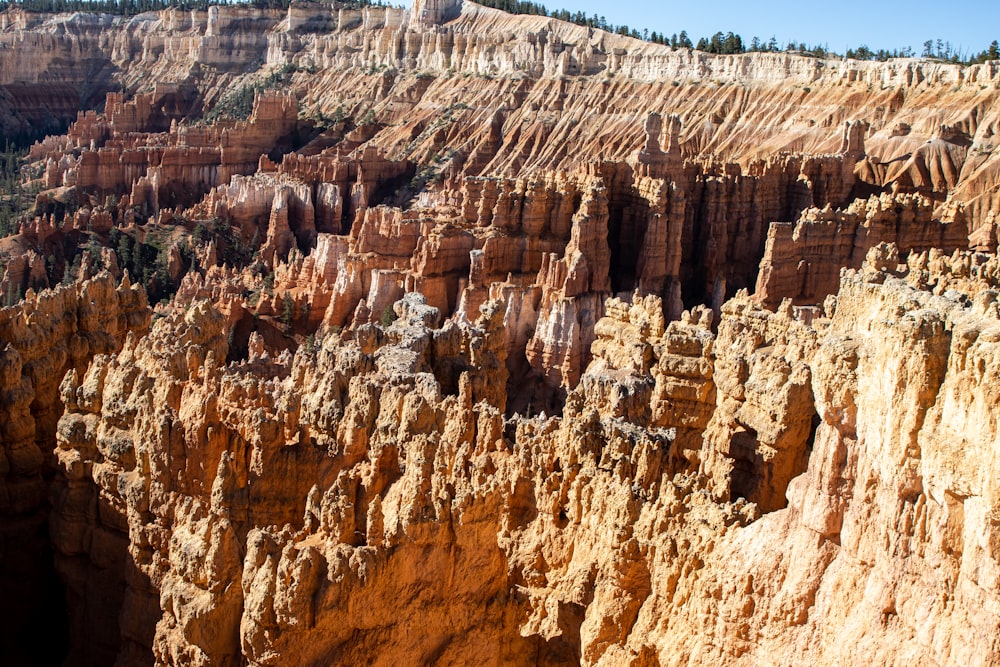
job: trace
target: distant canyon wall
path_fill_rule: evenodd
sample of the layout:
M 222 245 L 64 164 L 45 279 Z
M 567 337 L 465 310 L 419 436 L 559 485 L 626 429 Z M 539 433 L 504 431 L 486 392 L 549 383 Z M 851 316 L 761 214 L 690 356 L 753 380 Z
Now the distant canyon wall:
M 446 148 L 470 155 L 480 146 L 490 145 L 489 155 L 469 165 L 479 173 L 507 173 L 571 168 L 585 158 L 623 160 L 643 144 L 641 122 L 649 112 L 679 116 L 685 129 L 680 139 L 684 156 L 714 156 L 743 163 L 785 151 L 821 154 L 839 150 L 843 123 L 863 118 L 867 123 L 868 162 L 859 172 L 862 180 L 884 188 L 896 181 L 944 196 L 949 192 L 969 205 L 973 228 L 980 226 L 997 207 L 995 146 L 1000 70 L 995 63 L 966 67 L 910 59 L 885 63 L 817 59 L 785 54 L 719 56 L 661 46 L 539 17 L 509 15 L 464 1 L 459 16 L 441 25 L 434 21 L 436 9 L 419 21 L 406 10 L 375 8 L 333 11 L 297 6 L 285 12 L 215 7 L 206 12 L 170 11 L 125 19 L 78 14 L 38 16 L 8 10 L 0 27 L 0 80 L 5 134 L 39 127 L 42 106 L 69 121 L 76 108 L 99 104 L 105 90 L 121 85 L 136 91 L 163 84 L 192 85 L 197 92 L 192 109 L 215 103 L 226 90 L 250 81 L 256 72 L 291 65 L 299 69 L 288 86 L 301 99 L 305 113 L 374 113 L 380 125 L 372 141 L 394 159 L 423 159 Z

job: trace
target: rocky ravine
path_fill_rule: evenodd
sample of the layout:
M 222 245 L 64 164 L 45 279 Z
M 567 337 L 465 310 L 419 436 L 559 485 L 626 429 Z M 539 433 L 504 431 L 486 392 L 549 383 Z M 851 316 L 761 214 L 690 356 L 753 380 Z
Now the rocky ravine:
M 35 144 L 26 176 L 43 190 L 19 234 L 3 240 L 2 290 L 38 288 L 0 315 L 0 593 L 0 663 L 56 659 L 33 651 L 25 632 L 50 618 L 64 588 L 70 665 L 519 664 L 1000 664 L 1000 495 L 997 481 L 1000 350 L 996 63 L 969 68 L 913 61 L 878 64 L 769 55 L 718 57 L 657 46 L 536 17 L 514 17 L 467 2 L 417 2 L 413 10 L 292 7 L 287 13 L 227 8 L 132 17 L 0 15 L 0 122 L 12 133 L 61 99 L 69 116 L 118 82 L 129 92 L 108 94 L 103 112 L 82 112 L 68 132 Z M 127 274 L 129 246 L 111 243 L 111 232 L 163 246 L 164 276 L 178 291 L 155 309 Z M 261 91 L 246 121 L 191 122 L 233 89 L 280 75 L 283 89 Z M 67 284 L 49 291 L 67 248 L 86 239 L 91 248 Z

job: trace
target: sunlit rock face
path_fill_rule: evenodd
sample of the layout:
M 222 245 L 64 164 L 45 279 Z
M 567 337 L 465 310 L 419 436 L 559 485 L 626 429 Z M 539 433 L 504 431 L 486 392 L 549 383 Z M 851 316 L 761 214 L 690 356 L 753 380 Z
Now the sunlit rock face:
M 829 313 L 804 324 L 788 307 L 774 314 L 742 295 L 724 305 L 716 335 L 706 309 L 665 327 L 658 298 L 610 302 L 593 347 L 593 362 L 556 416 L 506 417 L 504 305 L 487 300 L 475 322 L 455 323 L 414 292 L 395 303 L 392 324 L 362 324 L 273 358 L 258 339 L 246 360 L 226 365 L 225 316 L 204 301 L 159 320 L 145 338 L 130 337 L 121 353 L 97 357 L 82 376 L 73 370 L 62 383 L 57 445 L 59 498 L 52 518 L 58 567 L 89 582 L 97 566 L 78 537 L 87 533 L 127 548 L 129 567 L 121 617 L 122 655 L 164 664 L 212 664 L 242 657 L 252 664 L 413 656 L 466 661 L 485 653 L 498 663 L 518 664 L 532 655 L 547 663 L 650 659 L 712 661 L 785 659 L 798 664 L 858 659 L 861 645 L 891 661 L 910 650 L 953 664 L 984 657 L 971 639 L 990 636 L 994 624 L 990 514 L 997 402 L 990 398 L 998 363 L 997 263 L 979 264 L 961 296 L 935 296 L 929 286 L 948 280 L 962 256 L 929 284 L 916 267 L 846 273 Z M 713 657 L 703 654 L 704 604 L 716 609 Z M 932 640 L 943 633 L 969 640 L 944 647 Z M 83 511 L 92 502 L 105 509 L 103 519 Z M 962 531 L 948 528 L 961 511 Z M 938 586 L 956 582 L 944 599 Z
M 11 136 L 51 120 L 73 123 L 31 146 L 23 176 L 35 200 L 0 250 L 0 428 L 0 663 L 31 664 L 38 656 L 75 665 L 541 664 L 633 665 L 988 665 L 1000 662 L 1000 456 L 1000 264 L 997 259 L 998 163 L 994 155 L 1000 76 L 994 62 L 970 68 L 911 59 L 877 63 L 768 54 L 718 56 L 666 47 L 535 16 L 514 16 L 468 2 L 426 0 L 409 9 L 298 4 L 284 11 L 222 6 L 133 17 L 0 13 L 0 128 Z M 59 641 L 38 654 L 31 627 L 58 627 Z

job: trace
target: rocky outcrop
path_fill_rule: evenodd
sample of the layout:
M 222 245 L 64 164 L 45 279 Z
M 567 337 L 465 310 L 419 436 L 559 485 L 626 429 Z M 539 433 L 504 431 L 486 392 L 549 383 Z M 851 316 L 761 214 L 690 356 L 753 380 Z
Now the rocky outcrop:
M 421 291 L 443 314 L 474 319 L 474 309 L 491 297 L 507 302 L 511 377 L 541 378 L 544 389 L 536 396 L 521 397 L 516 409 L 553 409 L 567 389 L 574 387 L 589 359 L 590 344 L 607 295 L 626 287 L 663 298 L 668 319 L 679 318 L 685 300 L 714 300 L 718 308 L 728 291 L 750 283 L 762 252 L 767 217 L 797 210 L 834 191 L 819 176 L 828 171 L 840 180 L 845 162 L 839 157 L 790 156 L 756 166 L 746 175 L 736 164 L 726 167 L 650 157 L 652 148 L 644 153 L 658 175 L 635 177 L 627 164 L 606 164 L 572 174 L 554 173 L 523 179 L 463 178 L 460 190 L 444 190 L 440 198 L 448 204 L 425 209 L 356 208 L 347 244 L 317 260 L 326 265 L 320 281 L 312 286 L 294 269 L 280 272 L 296 285 L 293 297 L 305 313 L 309 302 L 327 304 L 325 327 L 340 327 L 354 323 L 357 306 L 363 300 L 366 321 L 377 321 L 395 298 L 412 289 Z M 265 256 L 269 257 L 277 235 L 284 235 L 282 254 L 291 247 L 293 218 L 309 226 L 310 216 L 272 216 Z M 281 174 L 301 174 L 303 178 L 335 178 L 307 161 L 286 158 Z M 264 196 L 258 219 L 268 209 Z M 278 293 L 293 287 L 281 281 Z M 273 175 L 256 176 L 272 183 Z M 842 183 L 836 196 L 845 196 Z
M 103 112 L 81 112 L 67 134 L 36 143 L 23 176 L 42 191 L 14 238 L 3 239 L 5 291 L 47 286 L 63 268 L 53 249 L 87 242 L 74 283 L 0 312 L 0 527 L 1 651 L 33 626 L 54 596 L 66 599 L 72 663 L 169 665 L 394 664 L 891 664 L 982 665 L 1000 663 L 996 464 L 1000 265 L 997 260 L 996 69 L 907 60 L 871 63 L 770 54 L 713 57 L 534 16 L 515 17 L 465 1 L 420 1 L 412 9 L 295 5 L 284 11 L 222 6 L 121 18 L 0 13 L 0 125 L 20 128 L 50 98 L 76 111 L 104 93 L 112 71 L 126 92 L 107 95 Z M 116 274 L 156 250 L 156 272 L 179 291 L 150 314 L 142 290 L 95 273 L 100 263 Z M 255 89 L 255 105 L 247 121 L 199 122 L 206 110 Z M 52 561 L 65 595 L 42 583 Z M 20 647 L 0 662 L 30 662 Z
M 45 535 L 48 511 L 48 479 L 52 473 L 50 442 L 55 440 L 57 423 L 63 408 L 58 392 L 59 381 L 69 368 L 82 373 L 95 355 L 113 353 L 120 348 L 128 331 L 142 331 L 150 321 L 145 292 L 124 282 L 116 288 L 110 276 L 104 274 L 94 279 L 36 294 L 32 290 L 18 306 L 0 310 L 0 338 L 5 344 L 0 354 L 3 392 L 0 396 L 0 540 L 0 588 L 0 615 L 4 627 L 1 659 L 12 664 L 42 660 L 58 660 L 59 641 L 31 646 L 23 639 L 36 636 L 36 628 L 51 625 L 57 633 L 66 623 L 60 615 L 62 593 L 52 589 L 51 550 Z
M 503 304 L 489 301 L 476 324 L 439 323 L 439 312 L 412 294 L 394 304 L 395 322 L 385 327 L 365 324 L 276 358 L 254 342 L 248 360 L 224 367 L 224 319 L 205 303 L 158 321 L 151 334 L 64 381 L 58 455 L 67 480 L 80 479 L 106 509 L 103 530 L 127 534 L 137 574 L 129 577 L 121 630 L 127 645 L 147 636 L 160 664 L 213 664 L 242 657 L 252 664 L 361 659 L 361 655 L 463 661 L 498 643 L 497 664 L 544 663 L 783 661 L 793 664 L 835 664 L 873 653 L 889 664 L 914 651 L 944 665 L 995 661 L 992 569 L 999 556 L 990 552 L 991 442 L 996 403 L 989 396 L 998 320 L 992 264 L 965 256 L 934 264 L 937 282 L 957 268 L 971 287 L 967 307 L 953 290 L 942 297 L 912 286 L 907 266 L 847 273 L 828 315 L 804 324 L 790 305 L 772 314 L 742 295 L 726 305 L 714 344 L 706 309 L 666 327 L 656 297 L 610 303 L 593 348 L 594 361 L 558 417 L 504 419 Z M 698 427 L 655 401 L 691 401 L 700 386 L 702 398 L 719 389 L 700 451 L 679 446 L 678 435 Z M 69 495 L 58 509 L 60 531 L 78 535 L 82 522 Z M 704 653 L 705 625 L 713 628 L 713 650 Z
M 153 96 L 116 117 L 121 129 L 133 121 L 186 116 L 199 97 L 213 105 L 228 88 L 267 82 L 269 74 L 291 67 L 286 86 L 303 104 L 303 116 L 365 119 L 365 130 L 351 139 L 371 141 L 390 157 L 427 163 L 448 150 L 476 176 L 579 168 L 586 159 L 625 161 L 650 143 L 638 120 L 651 112 L 683 123 L 674 145 L 685 155 L 715 156 L 746 165 L 761 157 L 787 152 L 834 155 L 864 138 L 867 156 L 854 152 L 845 169 L 879 190 L 895 185 L 943 200 L 949 194 L 969 204 L 970 227 L 976 230 L 995 207 L 996 166 L 991 137 L 996 134 L 995 85 L 999 73 L 990 63 L 969 68 L 904 58 L 889 62 L 827 61 L 784 54 L 749 54 L 722 57 L 663 46 L 536 16 L 512 16 L 468 2 L 421 2 L 411 10 L 372 8 L 334 12 L 321 6 L 291 8 L 285 12 L 221 6 L 208 12 L 172 10 L 123 20 L 80 14 L 42 18 L 13 9 L 4 14 L 0 58 L 7 76 L 0 85 L 20 87 L 12 98 L 28 100 L 68 86 L 74 103 L 70 119 L 85 100 L 102 94 L 116 68 L 129 89 Z M 840 128 L 862 118 L 849 138 Z M 822 195 L 837 207 L 850 203 Z M 772 116 L 773 108 L 797 111 Z M 85 125 L 101 127 L 92 117 Z
M 716 404 L 713 356 L 715 337 L 711 332 L 712 312 L 703 307 L 682 314 L 680 319 L 665 325 L 662 304 L 656 296 L 639 297 L 634 295 L 632 305 L 619 299 L 611 299 L 606 305 L 606 315 L 595 326 L 596 339 L 592 347 L 593 360 L 583 376 L 578 390 L 587 404 L 605 418 L 621 418 L 637 425 L 671 429 L 677 452 L 696 468 L 705 430 Z
M 816 420 L 809 360 L 817 348 L 817 334 L 813 329 L 794 320 L 788 302 L 778 313 L 757 309 L 743 293 L 725 305 L 716 343 L 715 380 L 718 390 L 718 402 L 705 436 L 700 470 L 710 479 L 709 486 L 717 496 L 724 498 L 746 498 L 766 512 L 785 507 L 788 484 L 806 470 Z
M 334 483 L 355 485 L 372 446 L 386 449 L 374 462 L 385 471 L 376 475 L 382 488 L 399 477 L 390 466 L 410 467 L 412 475 L 421 473 L 422 459 L 393 438 L 380 444 L 379 412 L 392 421 L 392 401 L 421 420 L 405 429 L 433 429 L 432 411 L 443 410 L 442 400 L 503 406 L 505 389 L 501 310 L 491 303 L 474 327 L 437 326 L 439 313 L 414 294 L 396 304 L 397 321 L 385 329 L 368 324 L 357 329 L 352 343 L 331 335 L 319 348 L 273 359 L 252 342 L 248 361 L 228 368 L 220 363 L 226 356 L 225 319 L 204 302 L 160 321 L 147 339 L 129 339 L 121 356 L 97 358 L 86 374 L 70 373 L 61 388 L 67 412 L 60 422 L 58 457 L 63 471 L 53 529 L 62 556 L 56 561 L 63 575 L 87 588 L 94 585 L 104 565 L 93 560 L 95 542 L 103 539 L 108 557 L 130 558 L 124 572 L 128 590 L 121 608 L 121 655 L 132 661 L 150 661 L 149 646 L 160 663 L 214 664 L 252 651 L 258 643 L 262 660 L 271 652 L 273 616 L 261 608 L 260 615 L 240 620 L 252 574 L 245 594 L 240 587 L 243 551 L 263 538 L 255 529 L 273 521 L 299 523 L 305 512 L 316 512 L 317 529 L 334 529 L 316 493 Z M 100 599 L 82 596 L 90 619 L 109 619 Z M 96 660 L 109 648 L 98 635 L 80 637 Z M 278 471 L 280 462 L 313 469 L 294 482 Z M 271 404 L 274 381 L 284 386 L 292 403 Z M 158 413 L 141 437 L 134 416 L 151 411 Z M 220 551 L 202 540 L 216 534 L 228 544 Z M 358 537 L 346 523 L 338 529 L 353 542 Z M 289 447 L 294 440 L 304 449 L 295 455 Z M 103 509 L 99 516 L 85 510 L 95 504 Z M 247 402 L 248 392 L 259 396 L 256 406 Z M 159 618 L 163 595 L 169 614 Z M 130 552 L 109 552 L 128 544 Z M 245 458 L 236 455 L 234 447 L 242 448 Z M 130 480 L 128 490 L 116 480 Z
M 786 297 L 798 304 L 821 304 L 827 295 L 834 294 L 839 286 L 841 268 L 860 269 L 870 249 L 881 243 L 893 243 L 901 254 L 925 252 L 933 248 L 949 253 L 968 246 L 968 232 L 964 210 L 944 211 L 943 220 L 936 216 L 930 201 L 919 196 L 903 195 L 885 195 L 857 200 L 844 211 L 808 209 L 796 223 L 775 223 L 770 225 L 765 252 L 757 282 L 755 297 L 772 310 Z
M 458 16 L 462 9 L 463 0 L 417 0 L 412 6 L 412 16 L 415 23 L 419 26 L 428 27 L 443 23 Z
M 157 148 L 150 152 L 145 144 L 151 139 L 146 136 L 134 137 L 127 133 L 115 135 L 115 140 L 94 151 L 84 152 L 76 163 L 70 165 L 63 176 L 63 181 L 76 187 L 129 192 L 131 204 L 155 213 L 162 208 L 191 205 L 203 194 L 220 184 L 229 182 L 233 175 L 251 173 L 257 169 L 261 157 L 288 139 L 297 124 L 297 111 L 294 98 L 288 95 L 259 93 L 255 99 L 252 113 L 249 119 L 230 128 L 181 128 L 152 139 Z

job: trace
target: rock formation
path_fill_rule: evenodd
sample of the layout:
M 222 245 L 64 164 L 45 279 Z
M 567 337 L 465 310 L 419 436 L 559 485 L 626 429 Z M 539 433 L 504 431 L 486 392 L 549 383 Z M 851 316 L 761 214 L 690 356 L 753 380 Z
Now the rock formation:
M 5 344 L 0 354 L 3 392 L 0 396 L 0 508 L 0 564 L 5 575 L 0 578 L 0 617 L 3 621 L 4 658 L 12 663 L 59 659 L 48 648 L 28 645 L 24 638 L 36 636 L 35 624 L 46 622 L 62 594 L 40 586 L 51 576 L 51 547 L 45 537 L 52 447 L 63 406 L 57 389 L 65 372 L 82 373 L 95 355 L 113 353 L 120 349 L 128 332 L 145 332 L 150 320 L 145 291 L 124 281 L 117 288 L 108 274 L 90 280 L 35 295 L 32 291 L 20 305 L 0 310 L 0 338 Z M 110 627 L 74 625 L 76 631 L 100 630 L 100 634 L 117 634 L 115 617 L 109 618 Z M 59 539 L 52 541 L 56 553 L 63 547 Z M 85 513 L 98 509 L 79 505 L 78 510 Z M 104 593 L 113 597 L 122 593 L 109 590 Z
M 860 268 L 870 250 L 881 243 L 893 243 L 901 253 L 919 253 L 935 248 L 948 253 L 968 246 L 969 236 L 964 211 L 947 211 L 948 220 L 935 220 L 933 208 L 927 199 L 913 195 L 884 195 L 866 200 L 858 199 L 845 211 L 808 209 L 796 223 L 775 223 L 770 226 L 764 255 L 756 288 L 756 297 L 773 310 L 786 296 L 801 304 L 818 304 L 838 289 L 841 268 Z
M 119 17 L 33 14 L 14 7 L 0 13 L 0 130 L 7 136 L 71 121 L 67 131 L 35 142 L 25 161 L 17 231 L 0 244 L 0 344 L 0 664 L 27 664 L 37 657 L 32 628 L 60 627 L 40 660 L 78 665 L 493 664 L 679 665 L 1000 664 L 999 383 L 998 132 L 1000 69 L 907 59 L 878 63 L 770 54 L 719 56 L 654 44 L 537 16 L 514 16 L 464 0 L 418 0 L 411 9 L 294 4 L 285 11 L 226 6 Z
M 398 319 L 388 327 L 366 324 L 277 358 L 256 351 L 243 363 L 224 366 L 223 318 L 205 303 L 160 320 L 149 335 L 64 381 L 58 454 L 64 474 L 87 470 L 101 506 L 107 506 L 139 572 L 130 576 L 122 614 L 124 643 L 147 637 L 159 664 L 213 664 L 243 656 L 253 665 L 363 658 L 468 661 L 485 650 L 497 663 L 658 661 L 662 664 L 773 660 L 829 664 L 913 651 L 941 663 L 993 662 L 996 592 L 990 521 L 994 411 L 990 364 L 996 364 L 997 296 L 981 278 L 970 282 L 970 305 L 911 287 L 903 278 L 870 268 L 845 275 L 832 316 L 808 325 L 739 297 L 724 308 L 712 363 L 711 332 L 692 321 L 666 332 L 656 298 L 611 304 L 584 381 L 558 417 L 504 421 L 502 306 L 489 301 L 475 325 L 439 324 L 439 312 L 412 294 L 395 304 Z M 682 358 L 699 365 L 701 384 L 720 388 L 701 448 L 692 461 L 670 427 L 699 428 L 649 408 L 652 394 L 690 400 L 693 372 L 683 370 Z M 57 531 L 79 535 L 87 521 L 69 500 L 57 509 Z M 705 613 L 713 629 L 711 650 L 704 644 Z M 101 466 L 85 463 L 112 445 Z M 966 640 L 941 644 L 942 635 Z
M 48 97 L 66 101 L 50 105 L 56 115 L 71 121 L 82 103 L 99 102 L 118 68 L 130 89 L 151 96 L 123 114 L 127 101 L 115 99 L 115 123 L 120 134 L 141 120 L 154 120 L 158 132 L 172 119 L 182 120 L 198 107 L 217 104 L 227 89 L 263 81 L 286 67 L 286 87 L 303 102 L 303 116 L 374 116 L 367 138 L 393 159 L 423 157 L 452 149 L 479 173 L 515 175 L 527 170 L 569 169 L 580 164 L 581 156 L 622 161 L 649 143 L 637 119 L 653 112 L 668 120 L 677 115 L 684 128 L 673 145 L 686 156 L 711 155 L 742 163 L 788 151 L 819 155 L 842 151 L 863 160 L 858 167 L 849 159 L 846 170 L 883 189 L 895 183 L 944 196 L 950 190 L 970 203 L 971 227 L 977 228 L 995 204 L 996 163 L 992 147 L 998 121 L 995 110 L 997 71 L 992 63 L 968 68 L 905 58 L 886 63 L 808 59 L 786 54 L 751 54 L 723 57 L 661 46 L 540 17 L 508 15 L 467 2 L 420 2 L 411 10 L 369 8 L 332 12 L 319 6 L 276 11 L 218 7 L 208 12 L 174 10 L 122 20 L 83 14 L 44 17 L 12 9 L 5 13 L 0 34 L 0 82 L 13 128 L 37 113 L 29 107 Z M 866 120 L 847 136 L 838 129 L 857 118 Z M 89 121 L 95 139 L 108 124 Z M 775 119 L 768 115 L 775 108 L 795 109 Z M 839 207 L 850 202 L 820 196 Z M 865 155 L 855 150 L 863 138 Z

